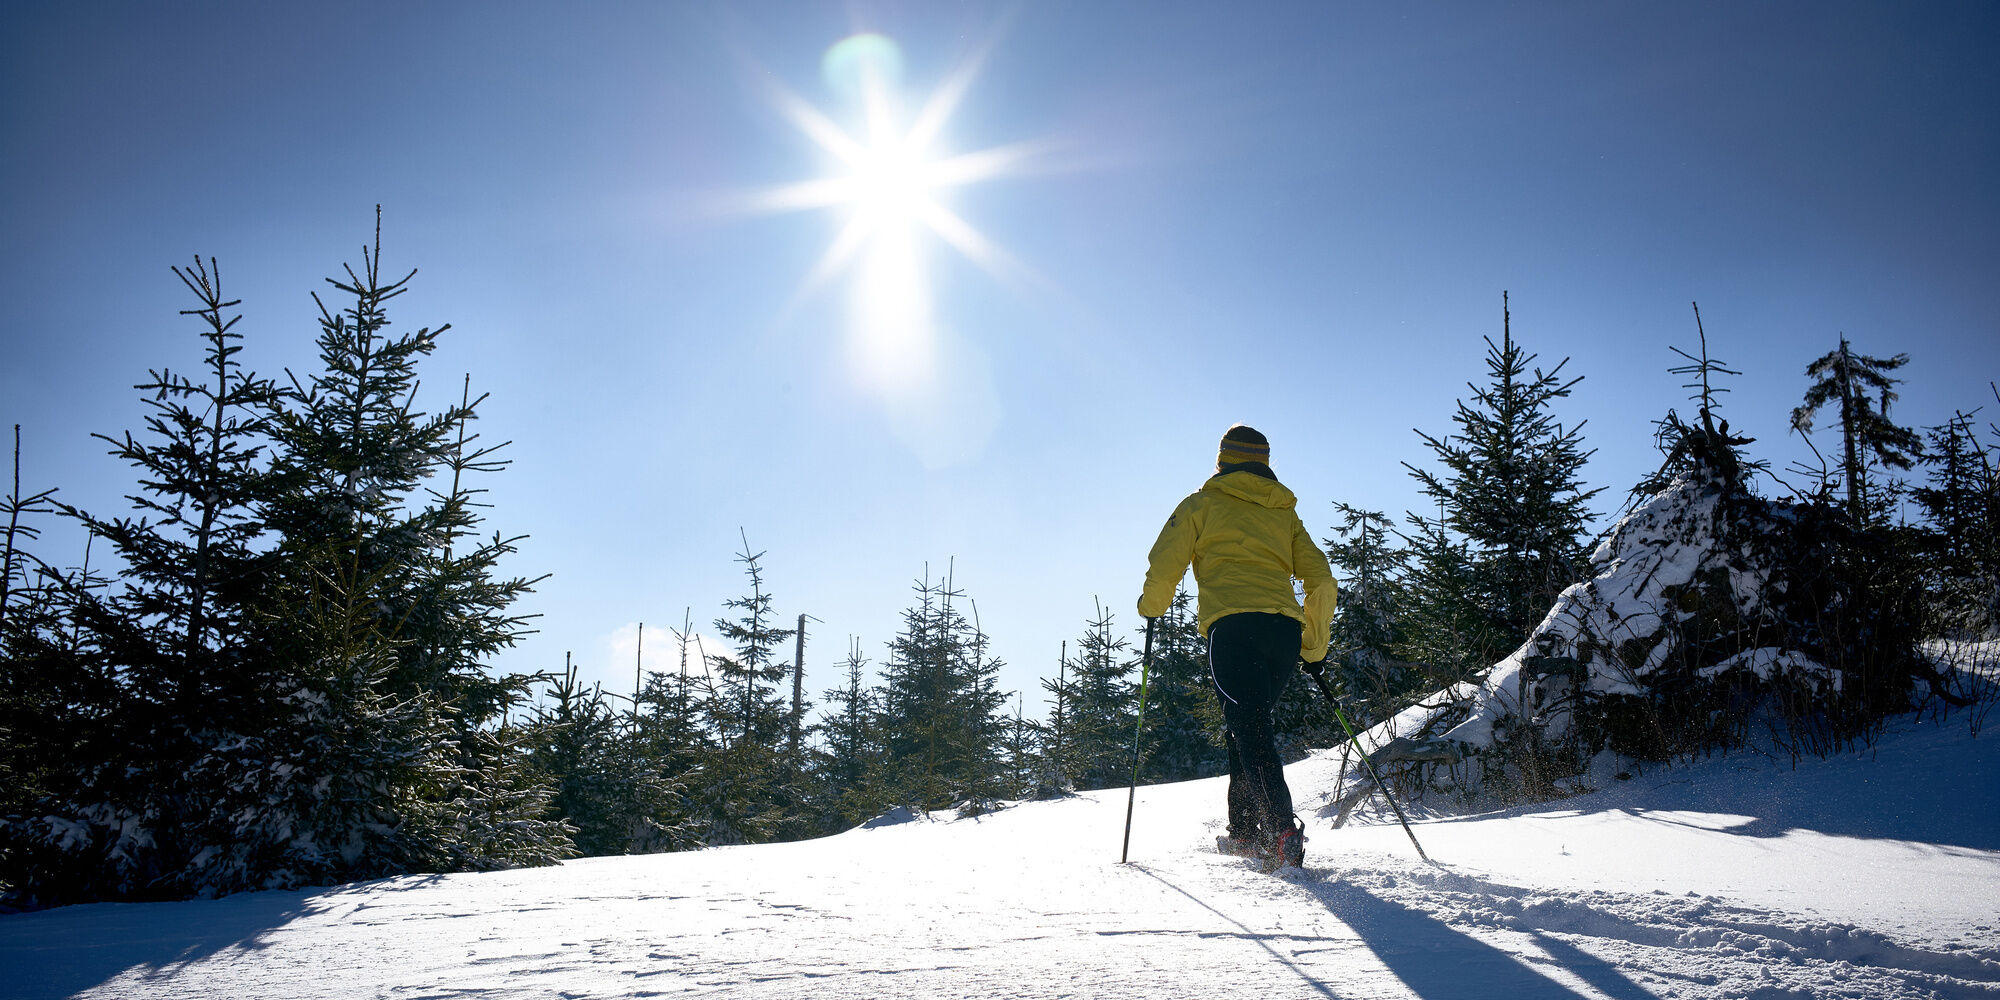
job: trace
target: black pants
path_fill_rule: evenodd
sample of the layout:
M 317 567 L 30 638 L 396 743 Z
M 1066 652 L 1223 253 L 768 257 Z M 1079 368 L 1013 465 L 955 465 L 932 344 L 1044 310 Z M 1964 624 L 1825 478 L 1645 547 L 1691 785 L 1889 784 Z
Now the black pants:
M 1296 619 L 1273 613 L 1238 613 L 1216 620 L 1209 632 L 1209 664 L 1224 718 L 1230 778 L 1228 792 L 1228 826 L 1231 837 L 1272 836 L 1291 825 L 1294 815 L 1291 793 L 1285 782 L 1273 724 L 1274 709 L 1298 662 L 1302 627 Z

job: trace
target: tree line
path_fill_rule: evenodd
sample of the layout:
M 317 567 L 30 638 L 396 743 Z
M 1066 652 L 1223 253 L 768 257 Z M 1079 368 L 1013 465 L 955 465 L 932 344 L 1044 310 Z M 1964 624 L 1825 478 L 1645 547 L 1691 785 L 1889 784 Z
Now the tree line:
M 978 815 L 1007 801 L 1055 797 L 1130 780 L 1135 736 L 1141 740 L 1141 780 L 1178 780 L 1221 773 L 1219 722 L 1189 595 L 1182 594 L 1157 629 L 1147 684 L 1150 709 L 1143 734 L 1136 713 L 1138 654 L 1101 607 L 1085 623 L 1072 656 L 1065 642 L 1053 676 L 1043 681 L 1047 718 L 1029 718 L 1023 693 L 1000 690 L 999 670 L 973 601 L 946 576 L 918 578 L 879 670 L 851 636 L 835 685 L 814 701 L 800 694 L 803 614 L 783 628 L 762 570 L 766 553 L 739 552 L 748 588 L 724 605 L 738 615 L 712 622 L 729 649 L 708 652 L 688 625 L 673 630 L 668 669 L 645 672 L 633 698 L 581 685 L 573 665 L 553 678 L 524 717 L 534 769 L 556 783 L 552 808 L 572 825 L 578 849 L 590 855 L 799 839 L 833 833 L 879 819 L 908 820 L 943 809 Z
M 852 638 L 836 685 L 810 701 L 801 688 L 804 616 L 782 614 L 748 535 L 738 556 L 746 586 L 712 627 L 727 649 L 705 650 L 684 621 L 668 668 L 644 674 L 630 698 L 580 684 L 577 669 L 497 676 L 486 665 L 528 630 L 515 605 L 538 581 L 501 572 L 519 540 L 484 528 L 478 480 L 508 464 L 473 428 L 481 401 L 466 381 L 455 402 L 425 410 L 416 403 L 417 370 L 448 326 L 396 333 L 386 311 L 416 273 L 392 280 L 382 272 L 379 214 L 375 239 L 319 300 L 318 370 L 276 381 L 242 369 L 235 308 L 213 260 L 178 268 L 204 348 L 198 369 L 149 372 L 144 429 L 101 438 L 136 471 L 132 516 L 106 518 L 21 489 L 16 461 L 0 583 L 0 885 L 7 907 L 204 895 L 402 874 L 542 864 L 573 857 L 817 837 L 885 816 L 980 810 L 1130 781 L 1135 735 L 1142 782 L 1221 774 L 1226 765 L 1202 639 L 1186 592 L 1156 624 L 1143 732 L 1137 720 L 1138 630 L 1097 605 L 1041 683 L 1042 715 L 1030 718 L 1026 693 L 1004 691 L 974 600 L 926 567 L 878 666 Z M 1360 722 L 1386 718 L 1422 695 L 1468 679 L 1518 646 L 1563 589 L 1587 577 L 1594 522 L 1582 425 L 1562 422 L 1559 409 L 1581 377 L 1541 366 L 1513 336 L 1504 298 L 1500 340 L 1486 339 L 1486 376 L 1437 433 L 1415 432 L 1431 461 L 1407 468 L 1435 509 L 1400 518 L 1336 503 L 1325 546 L 1343 589 L 1329 654 L 1344 699 Z M 1902 355 L 1877 359 L 1840 345 L 1814 363 L 1792 427 L 1807 435 L 1825 415 L 1839 435 L 1838 461 L 1773 476 L 1715 416 L 1725 367 L 1710 358 L 1703 349 L 1673 372 L 1699 376 L 1698 418 L 1659 421 L 1660 470 L 1631 489 L 1642 497 L 1700 461 L 1730 461 L 1846 521 L 1853 566 L 1906 594 L 1924 635 L 1992 635 L 2000 624 L 2000 488 L 1993 429 L 1970 410 L 1920 434 L 1889 419 Z M 1279 738 L 1290 757 L 1341 739 L 1330 709 L 1307 685 L 1293 685 L 1279 706 Z M 83 524 L 92 545 L 80 567 L 58 567 L 31 554 L 39 516 Z M 1923 467 L 1918 484 L 1893 474 Z

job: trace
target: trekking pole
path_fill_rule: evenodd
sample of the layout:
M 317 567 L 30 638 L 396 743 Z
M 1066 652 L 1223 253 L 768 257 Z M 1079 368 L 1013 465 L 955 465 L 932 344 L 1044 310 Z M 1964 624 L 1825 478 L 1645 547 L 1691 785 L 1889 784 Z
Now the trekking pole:
M 1139 695 L 1138 719 L 1135 725 L 1134 759 L 1131 784 L 1128 790 L 1128 805 L 1120 864 L 1127 863 L 1130 836 L 1136 793 L 1136 786 L 1139 776 L 1141 741 L 1150 662 L 1156 619 L 1148 619 L 1142 663 L 1142 674 Z
M 1428 863 L 1432 863 L 1416 838 L 1406 816 L 1383 781 L 1366 752 L 1360 744 L 1356 732 L 1346 718 L 1338 700 L 1323 672 L 1315 673 L 1307 671 L 1333 707 L 1335 715 L 1374 782 L 1391 806 L 1420 857 Z

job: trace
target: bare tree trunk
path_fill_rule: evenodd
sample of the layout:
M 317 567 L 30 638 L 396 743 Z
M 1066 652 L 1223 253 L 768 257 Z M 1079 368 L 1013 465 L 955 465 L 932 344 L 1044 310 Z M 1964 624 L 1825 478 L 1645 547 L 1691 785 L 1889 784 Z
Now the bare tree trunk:
M 805 626 L 807 616 L 802 612 L 798 617 L 795 644 L 794 677 L 789 739 L 789 758 L 796 764 L 800 761 L 801 725 L 803 706 L 803 659 L 806 633 Z
M 1856 453 L 1854 405 L 1854 379 L 1847 340 L 1843 337 L 1840 344 L 1840 358 L 1837 371 L 1841 392 L 1841 413 L 1848 513 L 1851 519 L 1859 521 L 1862 515 L 1860 497 L 1860 470 Z

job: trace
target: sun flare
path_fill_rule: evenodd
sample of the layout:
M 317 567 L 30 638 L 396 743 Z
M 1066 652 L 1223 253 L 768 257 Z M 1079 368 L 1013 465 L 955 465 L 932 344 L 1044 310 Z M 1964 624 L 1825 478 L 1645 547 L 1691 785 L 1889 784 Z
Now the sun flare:
M 957 154 L 938 151 L 943 131 L 965 95 L 983 59 L 978 54 L 957 69 L 908 116 L 899 89 L 901 51 L 885 36 L 861 33 L 830 47 L 822 63 L 828 85 L 842 100 L 847 127 L 787 90 L 773 94 L 779 110 L 832 161 L 828 176 L 781 186 L 758 197 L 757 206 L 766 211 L 828 210 L 842 213 L 843 221 L 835 237 L 804 280 L 802 293 L 852 270 L 850 332 L 863 371 L 894 383 L 922 374 L 935 336 L 926 251 L 939 239 L 990 273 L 1004 277 L 1020 271 L 1016 263 L 942 200 L 947 191 L 1004 175 L 1031 152 L 1026 144 Z

